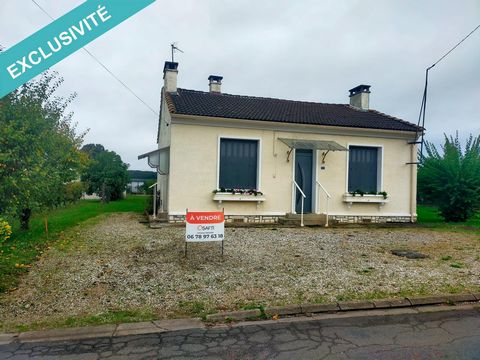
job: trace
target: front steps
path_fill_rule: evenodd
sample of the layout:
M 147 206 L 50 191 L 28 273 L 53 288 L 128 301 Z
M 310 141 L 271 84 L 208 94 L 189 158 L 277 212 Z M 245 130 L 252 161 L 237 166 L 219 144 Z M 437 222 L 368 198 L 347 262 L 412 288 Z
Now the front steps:
M 316 214 L 311 213 L 303 215 L 304 223 L 305 226 L 325 226 L 326 222 L 327 216 L 326 214 Z M 286 225 L 301 226 L 301 214 L 295 214 L 289 213 L 284 217 L 280 217 L 278 220 L 279 224 Z
M 160 228 L 165 226 L 169 224 L 168 217 L 168 213 L 164 212 L 165 213 L 159 213 L 155 219 L 151 214 L 149 217 L 149 227 L 152 228 Z

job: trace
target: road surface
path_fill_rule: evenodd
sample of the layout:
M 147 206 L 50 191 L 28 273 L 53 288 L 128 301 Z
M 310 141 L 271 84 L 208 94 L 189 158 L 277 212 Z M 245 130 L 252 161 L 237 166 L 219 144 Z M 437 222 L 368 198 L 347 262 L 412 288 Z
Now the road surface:
M 480 359 L 480 308 L 463 311 L 448 311 L 386 316 L 343 317 L 327 319 L 295 319 L 290 322 L 265 322 L 244 326 L 199 329 L 144 335 L 94 339 L 79 341 L 32 343 L 16 343 L 0 346 L 0 359 L 73 359 L 266 359 L 398 359 Z

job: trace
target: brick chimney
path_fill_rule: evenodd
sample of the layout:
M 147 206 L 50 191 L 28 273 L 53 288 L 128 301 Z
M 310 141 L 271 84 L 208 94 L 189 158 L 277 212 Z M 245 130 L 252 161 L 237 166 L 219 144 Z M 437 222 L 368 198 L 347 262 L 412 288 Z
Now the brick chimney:
M 211 75 L 208 77 L 209 83 L 209 91 L 212 93 L 221 93 L 221 86 L 223 77 L 221 76 Z
M 350 94 L 349 96 L 350 98 L 350 105 L 356 108 L 361 110 L 368 111 L 369 107 L 370 85 L 360 85 L 356 87 L 349 90 Z
M 164 81 L 164 87 L 165 91 L 170 92 L 177 92 L 177 83 L 178 67 L 178 63 L 176 62 L 172 62 L 166 61 L 164 67 L 164 71 L 163 69 L 164 75 L 163 77 Z

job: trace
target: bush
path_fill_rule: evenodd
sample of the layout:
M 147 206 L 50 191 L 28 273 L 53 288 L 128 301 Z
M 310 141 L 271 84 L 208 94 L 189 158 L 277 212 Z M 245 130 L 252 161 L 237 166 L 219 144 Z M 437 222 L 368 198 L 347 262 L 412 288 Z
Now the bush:
M 430 203 L 438 206 L 440 214 L 446 221 L 462 222 L 473 216 L 480 207 L 480 136 L 474 138 L 470 135 L 463 152 L 457 133 L 455 138 L 445 136 L 445 142 L 442 148 L 444 154 L 440 154 L 432 143 L 426 142 L 426 155 L 421 161 L 418 174 L 419 201 Z
M 81 199 L 82 195 L 85 190 L 85 185 L 81 182 L 72 182 L 65 185 L 65 201 L 68 203 L 74 203 Z
M 0 244 L 3 243 L 9 239 L 12 233 L 12 231 L 11 227 L 8 222 L 0 218 Z

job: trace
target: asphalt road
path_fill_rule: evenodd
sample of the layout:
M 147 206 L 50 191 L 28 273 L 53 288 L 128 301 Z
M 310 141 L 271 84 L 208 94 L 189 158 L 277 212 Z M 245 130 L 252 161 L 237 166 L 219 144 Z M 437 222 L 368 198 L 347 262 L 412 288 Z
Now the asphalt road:
M 480 359 L 480 311 L 478 308 L 466 311 L 455 311 L 385 316 L 376 316 L 324 319 L 297 320 L 290 322 L 271 322 L 245 326 L 188 330 L 164 333 L 79 341 L 40 343 L 14 343 L 0 347 L 0 359 L 155 359 L 353 359 Z

